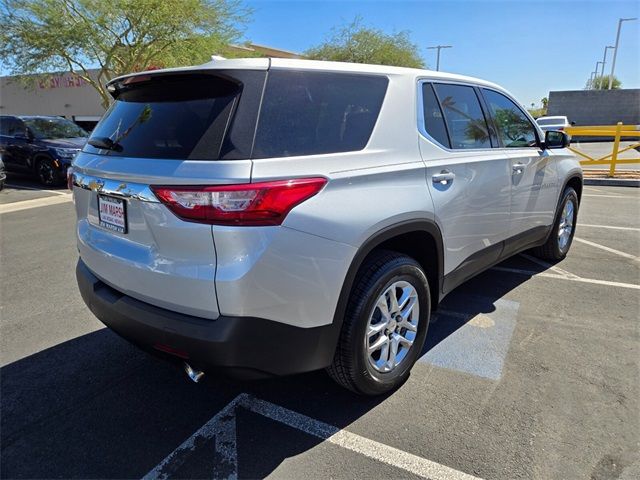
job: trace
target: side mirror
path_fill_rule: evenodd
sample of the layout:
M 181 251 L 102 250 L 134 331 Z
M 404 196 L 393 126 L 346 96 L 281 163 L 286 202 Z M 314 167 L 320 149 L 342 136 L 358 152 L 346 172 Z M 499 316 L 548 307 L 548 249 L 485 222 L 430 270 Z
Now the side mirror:
M 576 122 L 574 121 L 572 121 L 570 122 L 571 126 L 575 126 L 576 124 Z
M 550 130 L 545 132 L 545 139 L 543 147 L 545 149 L 557 149 L 564 148 L 570 145 L 571 137 L 567 133 L 560 131 Z

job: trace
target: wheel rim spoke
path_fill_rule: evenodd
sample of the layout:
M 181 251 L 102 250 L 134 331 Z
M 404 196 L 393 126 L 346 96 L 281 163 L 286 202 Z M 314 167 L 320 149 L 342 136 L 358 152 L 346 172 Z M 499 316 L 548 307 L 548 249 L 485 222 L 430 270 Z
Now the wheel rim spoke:
M 367 334 L 368 338 L 372 337 L 373 335 L 378 334 L 383 331 L 387 327 L 388 323 L 389 322 L 385 320 L 378 323 L 371 325 L 371 323 L 368 327 L 368 331 Z
M 396 360 L 398 352 L 399 343 L 396 337 L 399 335 L 395 335 L 390 339 L 392 340 L 388 343 L 389 349 L 387 365 L 388 370 L 392 370 L 397 364 Z
M 367 325 L 365 343 L 368 355 L 369 364 L 376 370 L 382 372 L 390 372 L 404 361 L 416 338 L 419 319 L 419 303 L 416 289 L 408 281 L 397 281 L 392 284 L 380 295 L 375 304 Z
M 370 345 L 368 349 L 370 354 L 371 353 L 375 352 L 383 347 L 388 346 L 389 340 L 387 336 L 383 335 L 382 335 L 371 345 Z

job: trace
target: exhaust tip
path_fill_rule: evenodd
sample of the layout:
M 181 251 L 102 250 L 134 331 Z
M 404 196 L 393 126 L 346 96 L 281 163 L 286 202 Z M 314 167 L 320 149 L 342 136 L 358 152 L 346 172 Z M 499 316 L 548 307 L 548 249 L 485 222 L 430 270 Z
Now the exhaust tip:
M 194 383 L 198 383 L 204 376 L 205 374 L 203 371 L 194 369 L 192 366 L 185 362 L 184 363 L 184 369 L 188 376 Z

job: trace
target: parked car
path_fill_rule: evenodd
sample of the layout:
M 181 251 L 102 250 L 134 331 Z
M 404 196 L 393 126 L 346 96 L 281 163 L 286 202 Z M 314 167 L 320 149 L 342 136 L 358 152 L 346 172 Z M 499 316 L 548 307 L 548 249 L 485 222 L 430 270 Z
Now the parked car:
M 69 120 L 62 117 L 44 116 L 18 116 L 0 115 L 0 149 L 7 171 L 27 173 L 35 175 L 43 186 L 54 186 L 65 182 L 67 170 L 73 158 L 80 150 L 88 138 L 88 133 Z
M 6 176 L 4 164 L 2 158 L 1 154 L 0 157 L 0 192 L 4 187 L 5 182 L 6 180 Z
M 566 128 L 575 125 L 575 122 L 570 122 L 566 116 L 546 116 L 540 117 L 536 120 L 537 123 L 543 131 L 554 130 L 562 131 Z
M 525 249 L 553 262 L 565 257 L 571 246 L 582 187 L 581 166 L 566 148 L 570 138 L 562 132 L 542 132 L 523 107 L 503 88 L 482 80 L 439 72 L 383 66 L 282 59 L 221 60 L 197 67 L 146 72 L 116 78 L 107 85 L 115 101 L 74 162 L 71 180 L 76 209 L 79 258 L 76 274 L 83 300 L 101 321 L 134 344 L 182 362 L 191 378 L 198 381 L 203 372 L 221 368 L 240 376 L 286 375 L 325 368 L 339 384 L 360 394 L 376 395 L 401 385 L 423 351 L 430 315 L 443 297 L 472 276 Z

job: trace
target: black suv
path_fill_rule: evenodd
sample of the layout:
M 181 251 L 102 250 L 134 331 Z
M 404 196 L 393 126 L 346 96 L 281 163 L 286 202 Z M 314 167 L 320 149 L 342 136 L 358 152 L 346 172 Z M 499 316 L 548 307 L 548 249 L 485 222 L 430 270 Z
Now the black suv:
M 0 152 L 7 171 L 30 173 L 35 174 L 43 185 L 50 186 L 61 184 L 65 181 L 67 169 L 76 153 L 85 145 L 88 133 L 71 121 L 62 117 L 46 116 L 16 116 L 0 115 Z

